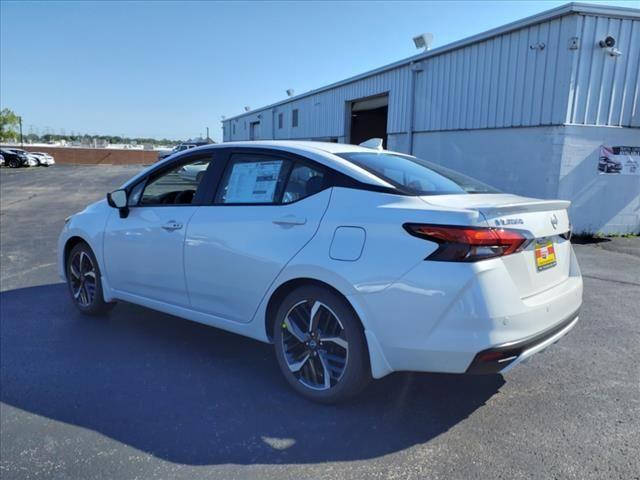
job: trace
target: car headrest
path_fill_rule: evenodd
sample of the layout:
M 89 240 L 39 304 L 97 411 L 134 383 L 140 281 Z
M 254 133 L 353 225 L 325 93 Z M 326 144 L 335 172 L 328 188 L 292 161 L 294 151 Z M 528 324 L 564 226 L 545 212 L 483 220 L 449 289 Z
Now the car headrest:
M 306 185 L 306 195 L 309 196 L 319 192 L 322 188 L 324 181 L 323 176 L 316 175 L 307 180 Z

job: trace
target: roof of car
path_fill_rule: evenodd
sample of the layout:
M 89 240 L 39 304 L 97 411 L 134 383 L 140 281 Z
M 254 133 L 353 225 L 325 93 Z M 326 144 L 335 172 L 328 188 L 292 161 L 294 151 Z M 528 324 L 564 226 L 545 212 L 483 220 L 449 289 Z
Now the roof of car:
M 381 151 L 356 145 L 328 142 L 323 142 L 298 140 L 264 140 L 266 141 L 232 142 L 218 144 L 219 147 L 271 148 L 299 154 L 315 160 L 343 173 L 348 175 L 355 179 L 365 183 L 387 187 L 393 187 L 388 183 L 370 172 L 343 158 L 337 155 L 343 153 L 361 152 L 368 153 L 378 153 Z
M 217 144 L 210 144 L 183 151 L 170 156 L 160 162 L 162 163 L 172 161 L 199 151 L 215 150 L 221 148 L 260 148 L 280 150 L 295 154 L 301 155 L 347 175 L 361 182 L 384 187 L 393 187 L 392 185 L 368 171 L 337 155 L 341 153 L 358 152 L 379 152 L 378 150 L 354 145 L 326 142 L 302 141 L 286 141 L 271 140 L 267 141 L 257 141 L 229 142 Z M 132 183 L 136 177 L 126 184 Z M 140 176 L 145 172 L 141 172 Z
M 323 151 L 329 153 L 339 153 L 356 152 L 360 151 L 365 152 L 372 152 L 373 149 L 355 145 L 331 142 L 308 141 L 302 140 L 262 140 L 260 141 L 250 141 L 228 142 L 216 144 L 215 147 L 249 147 L 280 148 L 292 148 L 306 150 Z M 214 144 L 209 146 L 214 148 Z

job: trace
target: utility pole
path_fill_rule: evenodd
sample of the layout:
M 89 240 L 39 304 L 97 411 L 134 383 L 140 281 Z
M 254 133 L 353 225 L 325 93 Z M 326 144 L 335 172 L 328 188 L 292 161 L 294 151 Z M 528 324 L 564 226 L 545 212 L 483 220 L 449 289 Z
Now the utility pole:
M 19 123 L 20 139 L 21 148 L 23 148 L 23 140 L 22 123 L 22 117 L 20 116 L 18 116 Z
M 209 135 L 209 127 L 206 127 L 206 139 L 208 140 L 210 138 Z

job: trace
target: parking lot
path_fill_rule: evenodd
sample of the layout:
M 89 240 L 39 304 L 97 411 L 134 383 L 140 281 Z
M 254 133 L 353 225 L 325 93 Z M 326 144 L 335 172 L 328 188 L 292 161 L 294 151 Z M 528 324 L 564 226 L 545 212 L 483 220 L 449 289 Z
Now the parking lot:
M 47 169 L 0 169 L 1 318 L 0 323 L 0 475 L 3 479 L 24 478 L 256 478 L 260 479 L 453 478 L 530 478 L 621 479 L 640 477 L 640 239 L 619 239 L 575 246 L 585 282 L 584 306 L 577 327 L 559 343 L 504 376 L 466 376 L 398 373 L 373 383 L 360 397 L 348 404 L 328 407 L 309 403 L 291 391 L 280 374 L 271 346 L 132 305 L 120 304 L 105 318 L 85 318 L 75 311 L 56 272 L 56 240 L 65 218 L 118 186 L 142 167 L 134 166 L 57 166 Z

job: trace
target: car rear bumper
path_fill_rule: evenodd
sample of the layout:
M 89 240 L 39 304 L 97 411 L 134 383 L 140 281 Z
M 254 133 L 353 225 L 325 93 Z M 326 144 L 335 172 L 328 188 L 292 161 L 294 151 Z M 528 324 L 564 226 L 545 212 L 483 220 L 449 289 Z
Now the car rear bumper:
M 349 297 L 363 320 L 371 351 L 379 352 L 383 360 L 371 358 L 373 376 L 378 378 L 394 371 L 417 371 L 451 373 L 503 372 L 553 343 L 570 331 L 577 322 L 577 314 L 582 303 L 582 279 L 575 255 L 571 252 L 571 265 L 568 277 L 544 291 L 524 297 L 500 261 L 490 260 L 473 264 L 458 264 L 442 262 L 423 262 L 384 290 Z M 485 353 L 483 359 L 492 358 L 488 353 L 506 351 L 511 346 L 511 356 L 500 356 L 500 365 L 479 365 L 478 356 Z
M 553 327 L 528 338 L 523 339 L 495 346 L 480 352 L 476 355 L 465 373 L 472 374 L 488 374 L 503 373 L 509 370 L 514 366 L 558 341 L 572 329 L 577 324 L 579 317 L 579 311 L 576 311 L 561 322 Z

